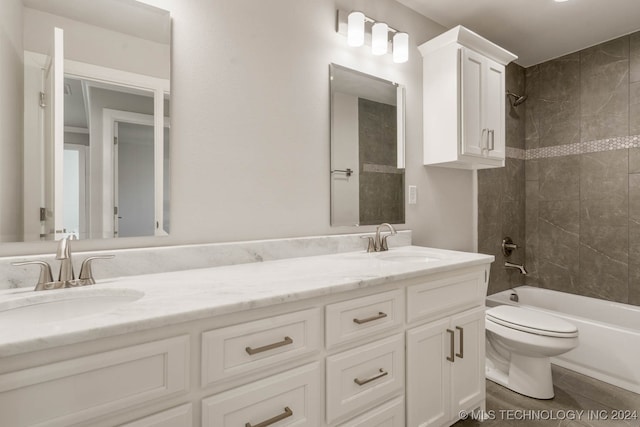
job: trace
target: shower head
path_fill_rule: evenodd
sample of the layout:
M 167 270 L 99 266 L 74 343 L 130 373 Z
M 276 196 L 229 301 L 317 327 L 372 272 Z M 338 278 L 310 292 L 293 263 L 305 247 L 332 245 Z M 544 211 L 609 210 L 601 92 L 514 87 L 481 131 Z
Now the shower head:
M 521 96 L 509 91 L 507 91 L 506 95 L 509 96 L 513 97 L 513 99 L 511 102 L 512 107 L 516 107 L 521 104 L 525 102 L 528 96 L 527 95 L 523 95 Z

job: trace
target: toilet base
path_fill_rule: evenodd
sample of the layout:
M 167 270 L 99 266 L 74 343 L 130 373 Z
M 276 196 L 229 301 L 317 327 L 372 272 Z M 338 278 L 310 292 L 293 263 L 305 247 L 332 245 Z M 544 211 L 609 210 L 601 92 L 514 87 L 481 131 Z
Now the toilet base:
M 550 358 L 546 357 L 529 357 L 512 353 L 510 358 L 509 369 L 508 373 L 503 372 L 492 363 L 487 363 L 485 372 L 486 378 L 509 389 L 526 396 L 538 399 L 552 399 L 554 394 L 551 370 Z

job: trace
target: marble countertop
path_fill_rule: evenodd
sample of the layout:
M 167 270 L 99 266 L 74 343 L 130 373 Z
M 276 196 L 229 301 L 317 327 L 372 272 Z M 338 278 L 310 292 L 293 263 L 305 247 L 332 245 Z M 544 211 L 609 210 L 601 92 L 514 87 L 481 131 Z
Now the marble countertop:
M 377 286 L 398 280 L 470 266 L 488 264 L 494 260 L 494 256 L 413 246 L 405 246 L 378 253 L 353 252 L 199 269 L 98 280 L 98 285 L 74 289 L 34 292 L 30 289 L 13 289 L 0 292 L 0 358 L 64 345 L 72 344 L 257 308 L 358 289 Z M 106 312 L 86 314 L 82 316 L 59 320 L 46 319 L 37 321 L 3 319 L 2 311 L 22 305 L 29 299 L 45 306 L 47 301 L 61 297 L 72 299 L 82 296 L 107 296 L 132 300 Z

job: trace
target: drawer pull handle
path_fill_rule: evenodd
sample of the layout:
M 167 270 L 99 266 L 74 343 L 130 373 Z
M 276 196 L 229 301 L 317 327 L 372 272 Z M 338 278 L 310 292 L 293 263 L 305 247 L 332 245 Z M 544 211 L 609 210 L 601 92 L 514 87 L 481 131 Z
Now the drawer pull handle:
M 455 354 L 459 358 L 463 359 L 464 355 L 464 346 L 463 348 L 464 342 L 464 330 L 462 327 L 456 326 L 456 329 L 459 330 L 460 334 L 459 341 L 460 352 Z
M 355 318 L 352 320 L 357 324 L 362 324 L 366 323 L 380 319 L 387 317 L 387 314 L 383 312 L 379 312 L 378 315 L 363 319 L 359 319 Z
M 388 375 L 388 372 L 381 368 L 379 370 L 380 373 L 370 378 L 363 380 L 361 380 L 357 378 L 354 379 L 354 382 L 360 386 L 364 385 L 368 383 Z
M 450 334 L 450 356 L 447 356 L 446 359 L 447 360 L 451 362 L 455 362 L 455 341 L 454 343 L 455 332 L 450 329 L 445 330 Z
M 254 349 L 250 347 L 246 347 L 245 349 L 248 354 L 251 355 L 267 351 L 287 345 L 293 344 L 293 339 L 287 336 L 285 336 L 283 341 L 256 348 Z
M 293 411 L 288 407 L 284 407 L 284 413 L 278 415 L 269 419 L 254 425 L 250 423 L 246 423 L 244 427 L 266 427 L 289 417 L 293 415 Z

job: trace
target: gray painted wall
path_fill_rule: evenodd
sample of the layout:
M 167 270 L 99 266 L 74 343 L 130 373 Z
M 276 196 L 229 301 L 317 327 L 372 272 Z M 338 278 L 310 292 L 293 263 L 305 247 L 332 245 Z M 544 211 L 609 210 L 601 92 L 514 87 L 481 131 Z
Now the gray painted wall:
M 405 228 L 414 230 L 414 242 L 422 245 L 473 251 L 476 229 L 472 172 L 422 166 L 422 59 L 416 46 L 445 31 L 442 27 L 392 0 L 317 0 L 313 1 L 283 0 L 259 2 L 248 0 L 154 0 L 153 4 L 171 11 L 173 20 L 171 130 L 171 235 L 165 238 L 138 238 L 74 242 L 78 250 L 235 241 L 373 231 L 374 227 L 331 227 L 329 217 L 329 90 L 328 65 L 333 62 L 406 85 L 407 185 L 418 185 L 418 204 L 407 206 Z M 358 9 L 409 33 L 411 38 L 410 61 L 404 64 L 394 64 L 390 56 L 374 57 L 367 48 L 348 48 L 345 37 L 335 33 L 336 8 L 347 10 Z M 53 252 L 55 243 L 0 244 L 0 255 Z
M 22 20 L 22 4 L 20 0 L 8 0 L 3 2 L 0 17 L 0 63 L 2 67 L 2 76 L 0 80 L 0 95 L 5 101 L 0 104 L 0 182 L 5 183 L 0 188 L 0 240 L 16 240 L 22 233 L 22 205 L 22 168 L 23 112 L 23 62 L 22 29 L 20 24 Z

